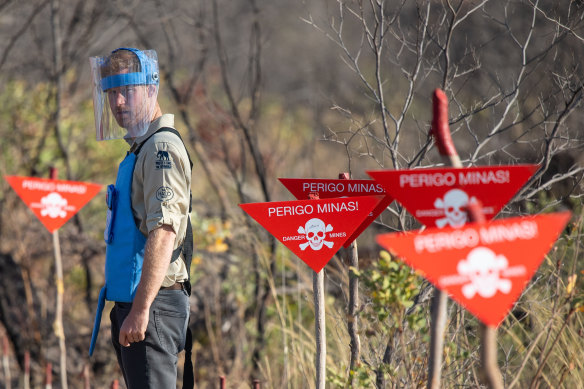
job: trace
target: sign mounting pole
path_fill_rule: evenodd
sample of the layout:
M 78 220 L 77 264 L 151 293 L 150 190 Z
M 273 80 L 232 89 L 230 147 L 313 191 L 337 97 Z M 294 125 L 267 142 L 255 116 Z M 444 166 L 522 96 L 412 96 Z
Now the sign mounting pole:
M 497 363 L 497 328 L 490 325 L 488 325 L 481 321 L 479 329 L 481 340 L 481 348 L 480 353 L 481 363 L 485 382 L 490 389 L 504 389 L 502 376 Z M 468 205 L 468 211 L 469 221 L 484 224 L 486 219 L 481 209 L 482 208 L 479 202 L 475 202 Z
M 349 267 L 348 271 L 349 279 L 348 323 L 347 324 L 348 331 L 350 338 L 350 348 L 351 352 L 350 359 L 350 363 L 349 367 L 351 371 L 354 371 L 359 363 L 360 353 L 360 339 L 358 331 L 359 325 L 358 317 L 359 291 L 359 279 L 352 269 L 359 270 L 359 262 L 357 240 L 355 239 L 350 244 L 346 251 L 347 252 Z M 350 180 L 350 172 L 339 173 L 339 179 Z M 351 388 L 354 386 L 354 376 L 351 376 L 350 381 Z
M 64 288 L 62 263 L 58 228 L 52 232 L 54 250 L 56 278 L 55 281 L 57 290 L 56 303 L 56 317 L 53 325 L 55 334 L 59 340 L 60 358 L 60 374 L 61 388 L 66 389 L 68 388 L 67 380 L 66 359 L 66 351 L 65 336 L 63 328 L 62 312 L 63 310 L 63 300 Z M 57 179 L 57 169 L 51 166 L 50 171 L 50 177 L 53 181 Z
M 440 379 L 444 338 L 444 334 L 447 318 L 447 294 L 436 288 L 435 288 L 431 306 L 431 341 L 430 345 L 428 389 L 436 389 L 440 388 Z M 433 96 L 433 118 L 431 132 L 434 138 L 442 158 L 445 164 L 457 168 L 463 167 L 452 140 L 449 128 L 447 98 L 444 92 L 439 89 L 435 89 Z
M 315 310 L 315 331 L 316 353 L 315 359 L 316 377 L 315 376 L 316 389 L 325 389 L 326 367 L 326 324 L 325 309 L 324 286 L 324 268 L 317 272 L 313 272 L 313 290 Z M 312 200 L 317 200 L 320 198 L 315 193 L 308 196 Z

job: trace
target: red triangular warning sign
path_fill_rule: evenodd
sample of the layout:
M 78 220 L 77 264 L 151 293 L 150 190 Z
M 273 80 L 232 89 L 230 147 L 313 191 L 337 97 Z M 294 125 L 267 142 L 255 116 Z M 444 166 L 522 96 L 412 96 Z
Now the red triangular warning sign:
M 81 182 L 47 179 L 32 177 L 10 176 L 4 177 L 24 202 L 50 232 L 53 232 L 62 226 L 99 192 L 101 186 L 96 184 Z
M 365 218 L 363 222 L 347 240 L 344 244 L 344 247 L 348 247 L 389 205 L 393 200 L 392 196 L 387 195 L 383 186 L 373 180 L 339 179 L 290 178 L 289 178 L 279 178 L 283 185 L 299 200 L 308 199 L 310 195 L 317 195 L 319 199 L 345 197 L 350 197 L 372 195 L 383 195 L 382 199 L 369 215 Z
M 265 228 L 316 272 L 321 270 L 380 201 L 382 196 L 364 196 L 360 197 L 324 199 L 258 203 L 240 204 L 241 208 Z
M 487 223 L 470 223 L 461 228 L 431 228 L 421 232 L 378 234 L 377 243 L 405 261 L 408 265 L 422 273 L 431 283 L 448 294 L 485 324 L 491 326 L 497 326 L 504 318 L 521 294 L 526 284 L 531 278 L 569 220 L 571 212 L 562 212 L 529 217 L 518 217 L 498 220 Z
M 487 220 L 494 218 L 502 208 L 528 180 L 537 169 L 539 165 L 514 165 L 512 166 L 495 166 L 463 168 L 422 169 L 383 171 L 368 171 L 367 173 L 385 188 L 387 193 L 402 204 L 415 218 L 428 227 L 459 227 L 465 224 L 467 220 L 467 214 L 465 208 L 469 201 L 478 201 L 483 205 L 482 212 Z

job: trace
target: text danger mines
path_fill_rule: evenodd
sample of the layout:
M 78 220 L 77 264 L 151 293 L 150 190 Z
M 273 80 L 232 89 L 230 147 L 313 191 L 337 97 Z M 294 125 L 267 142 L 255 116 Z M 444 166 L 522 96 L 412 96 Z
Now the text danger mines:
M 315 205 L 309 204 L 290 205 L 271 207 L 268 208 L 268 217 L 281 217 L 285 216 L 304 215 L 320 214 L 344 212 L 352 212 L 358 210 L 358 201 L 346 201 L 344 202 L 334 202 L 320 203 Z

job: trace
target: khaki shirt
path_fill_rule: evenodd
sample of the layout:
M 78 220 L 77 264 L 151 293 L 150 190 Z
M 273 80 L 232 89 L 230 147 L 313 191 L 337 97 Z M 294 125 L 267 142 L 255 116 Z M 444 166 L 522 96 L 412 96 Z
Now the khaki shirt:
M 183 242 L 185 238 L 190 205 L 191 169 L 187 152 L 180 139 L 170 132 L 162 132 L 152 136 L 142 147 L 137 157 L 133 175 L 131 200 L 133 213 L 140 231 L 147 237 L 149 232 L 164 225 L 171 226 L 176 234 L 174 249 L 178 248 Z M 188 278 L 187 270 L 181 254 L 179 258 L 170 264 L 161 287 L 172 286 L 177 281 L 182 282 Z M 134 142 L 127 140 L 131 145 L 130 152 L 132 152 L 152 134 L 162 127 L 169 127 L 174 128 L 174 115 L 165 114 L 151 123 L 147 131 L 143 136 L 136 138 Z

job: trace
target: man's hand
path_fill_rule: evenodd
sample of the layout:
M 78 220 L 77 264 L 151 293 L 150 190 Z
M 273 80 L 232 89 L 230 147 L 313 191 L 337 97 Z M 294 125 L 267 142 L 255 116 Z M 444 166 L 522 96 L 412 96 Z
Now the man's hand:
M 125 347 L 129 347 L 131 343 L 139 342 L 144 340 L 149 318 L 149 311 L 142 312 L 138 312 L 132 308 L 122 324 L 119 335 L 119 343 Z
M 131 310 L 120 328 L 119 342 L 122 346 L 129 347 L 130 343 L 139 342 L 144 340 L 149 318 L 149 309 L 159 290 L 171 260 L 174 242 L 176 235 L 171 226 L 164 225 L 159 228 L 152 230 L 149 234 L 146 242 L 143 266 L 141 276 Z

